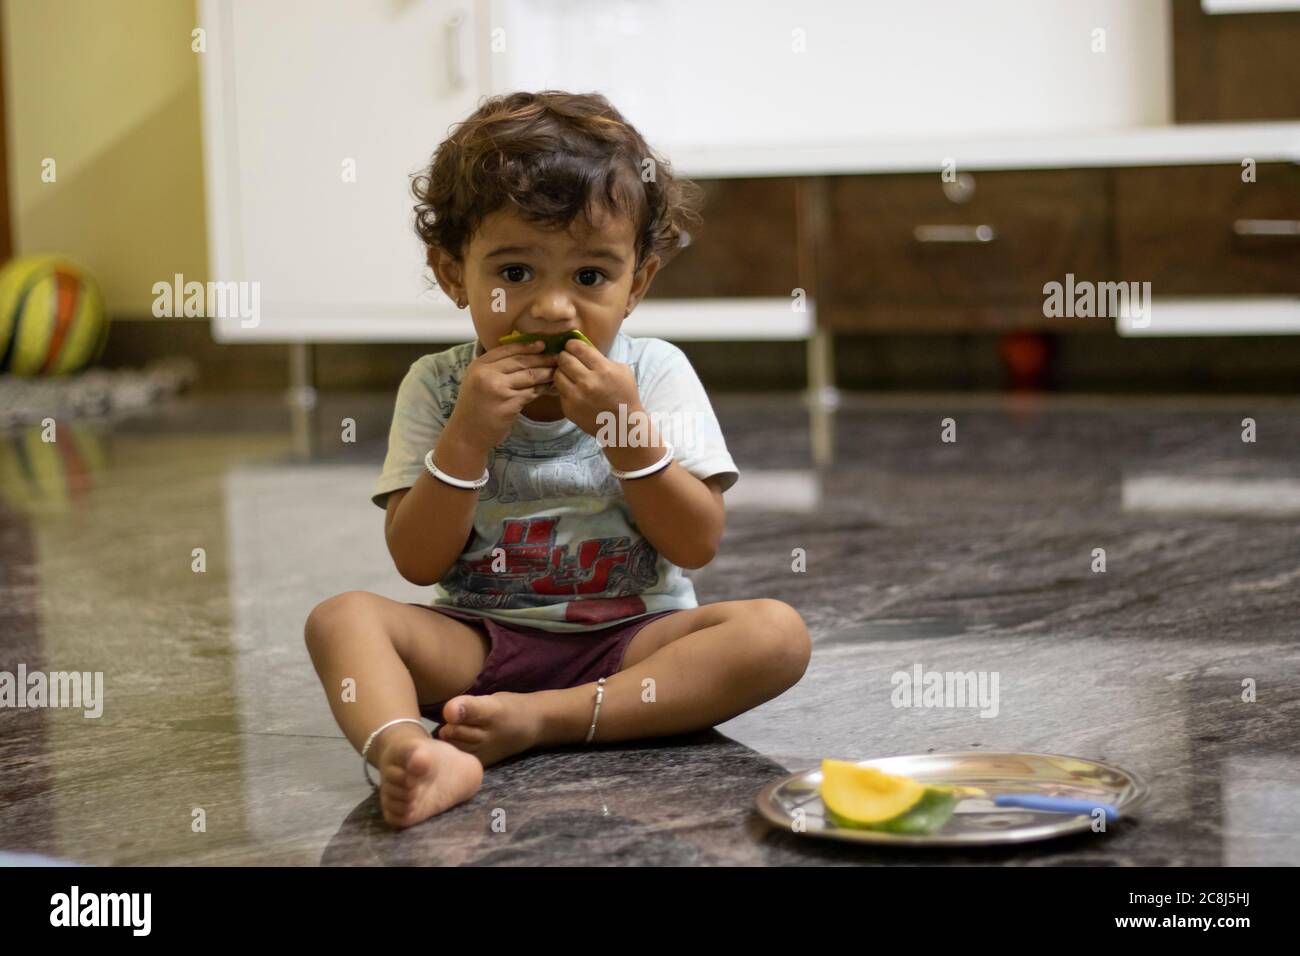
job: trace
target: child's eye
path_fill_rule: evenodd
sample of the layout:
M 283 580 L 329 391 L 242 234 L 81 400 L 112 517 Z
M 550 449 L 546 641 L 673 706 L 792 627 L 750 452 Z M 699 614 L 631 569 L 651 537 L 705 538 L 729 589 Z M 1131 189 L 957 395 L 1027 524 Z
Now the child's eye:
M 579 283 L 586 287 L 592 288 L 597 287 L 609 278 L 600 270 L 593 268 L 581 269 L 577 274 Z M 525 281 L 529 272 L 528 268 L 521 265 L 509 265 L 502 268 L 498 273 L 511 283 Z

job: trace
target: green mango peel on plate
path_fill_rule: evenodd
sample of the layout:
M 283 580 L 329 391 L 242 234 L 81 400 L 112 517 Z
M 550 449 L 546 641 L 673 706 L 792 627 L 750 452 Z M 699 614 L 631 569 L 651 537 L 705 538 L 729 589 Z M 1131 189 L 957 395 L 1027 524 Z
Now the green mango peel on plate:
M 518 343 L 528 344 L 540 340 L 546 342 L 543 354 L 556 354 L 562 351 L 566 343 L 571 339 L 578 339 L 595 348 L 594 343 L 579 330 L 574 329 L 552 335 L 544 335 L 514 331 L 499 339 L 498 345 L 504 345 Z

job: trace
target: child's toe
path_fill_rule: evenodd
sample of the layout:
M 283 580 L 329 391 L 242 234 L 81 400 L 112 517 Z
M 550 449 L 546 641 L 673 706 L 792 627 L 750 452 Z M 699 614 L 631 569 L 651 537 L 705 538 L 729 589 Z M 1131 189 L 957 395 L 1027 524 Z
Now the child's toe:
M 412 752 L 408 758 L 405 766 L 407 781 L 414 780 L 428 776 L 434 770 L 434 761 L 433 756 L 428 746 L 421 746 Z
M 467 702 L 474 700 L 467 696 L 460 696 L 447 701 L 443 709 L 443 717 L 446 724 L 454 724 L 464 721 L 467 715 Z
M 406 769 L 402 765 L 391 764 L 383 768 L 381 775 L 381 785 L 391 788 L 401 788 L 405 789 L 408 785 L 408 775 Z
M 408 792 L 396 792 L 392 790 L 381 792 L 380 803 L 385 810 L 394 810 L 403 812 L 415 803 L 416 794 Z
M 499 703 L 490 696 L 470 696 L 462 699 L 461 711 L 463 715 L 459 723 L 460 727 L 471 726 L 480 727 L 490 722 L 497 714 L 499 710 Z
M 442 737 L 446 741 L 460 744 L 481 742 L 487 734 L 481 727 L 466 725 L 448 725 Z

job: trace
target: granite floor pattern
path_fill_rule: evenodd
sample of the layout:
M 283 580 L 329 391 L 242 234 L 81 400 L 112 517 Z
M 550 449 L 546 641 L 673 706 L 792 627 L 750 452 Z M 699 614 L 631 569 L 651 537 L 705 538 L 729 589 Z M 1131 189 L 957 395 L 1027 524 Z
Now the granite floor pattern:
M 483 790 L 468 803 L 404 833 L 385 827 L 356 755 L 335 726 L 301 640 L 304 618 L 321 598 L 364 588 L 406 601 L 428 596 L 396 575 L 383 545 L 381 512 L 367 499 L 385 450 L 391 395 L 322 395 L 312 456 L 293 454 L 286 411 L 277 397 L 192 397 L 114 426 L 63 425 L 56 444 L 40 443 L 36 430 L 0 437 L 0 670 L 104 672 L 103 715 L 53 708 L 0 708 L 0 848 L 95 864 L 354 864 L 843 865 L 977 863 L 999 865 L 1219 865 L 1300 864 L 1300 400 L 850 394 L 833 414 L 834 465 L 812 469 L 807 415 L 794 396 L 716 395 L 713 401 L 742 476 L 728 495 L 728 525 L 720 555 L 692 575 L 701 603 L 772 596 L 799 609 L 815 641 L 804 679 L 783 696 L 715 728 L 680 737 L 529 754 L 487 771 Z M 823 759 L 982 749 L 1060 753 L 1101 760 L 1140 773 L 1153 791 L 1143 810 L 1107 831 L 1017 847 L 966 851 L 871 848 L 812 839 L 767 825 L 753 807 L 762 786 Z M 1000 674 L 997 716 L 969 708 L 902 708 L 892 705 L 892 673 L 923 669 Z M 341 419 L 355 419 L 357 442 L 340 441 Z M 805 549 L 806 571 L 792 571 L 793 548 Z M 1242 441 L 1244 418 L 1255 421 L 1256 441 Z M 506 811 L 506 832 L 491 828 L 496 809 Z M 958 440 L 940 440 L 948 417 Z

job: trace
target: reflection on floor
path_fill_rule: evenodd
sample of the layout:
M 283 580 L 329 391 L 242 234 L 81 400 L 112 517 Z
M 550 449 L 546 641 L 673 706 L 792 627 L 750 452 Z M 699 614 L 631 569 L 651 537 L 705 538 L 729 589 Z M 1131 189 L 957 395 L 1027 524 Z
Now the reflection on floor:
M 303 621 L 314 603 L 341 590 L 366 589 L 409 601 L 427 596 L 395 573 L 382 543 L 382 514 L 367 498 L 384 452 L 392 396 L 332 396 L 320 405 L 320 453 L 307 462 L 292 459 L 285 412 L 276 399 L 188 400 L 151 417 L 104 429 L 64 427 L 53 445 L 34 432 L 0 441 L 0 670 L 104 672 L 103 713 L 95 720 L 69 709 L 0 708 L 0 848 L 93 863 L 375 863 L 738 864 L 946 862 L 1198 865 L 1300 863 L 1300 546 L 1300 403 L 1277 400 L 1020 400 L 931 396 L 849 397 L 835 416 L 835 465 L 820 476 L 809 468 L 808 417 L 795 399 L 714 397 L 742 478 L 731 492 L 724 550 L 710 567 L 692 573 L 702 603 L 769 595 L 801 610 L 816 642 L 806 678 L 781 698 L 712 730 L 680 738 L 528 755 L 488 771 L 483 790 L 469 803 L 403 834 L 384 827 L 356 756 L 334 725 L 301 641 Z M 753 808 L 761 786 L 822 759 L 981 749 L 1066 753 L 1135 770 L 1153 789 L 1146 807 L 1108 832 L 1007 849 L 954 852 L 887 851 L 812 839 L 767 826 Z M 1000 678 L 996 717 L 968 708 L 894 708 L 891 675 L 920 666 L 928 671 L 993 672 Z M 358 442 L 343 444 L 328 423 L 356 419 Z M 793 548 L 806 550 L 807 572 L 791 571 Z M 954 419 L 957 441 L 941 442 L 942 419 Z M 1256 421 L 1257 441 L 1241 441 L 1245 417 Z M 505 810 L 505 833 L 491 827 L 495 809 Z

